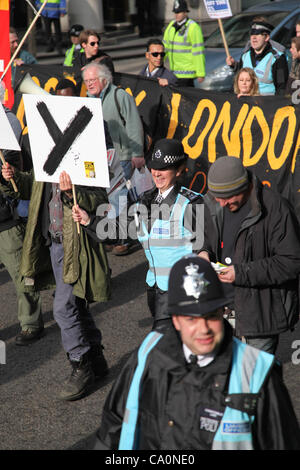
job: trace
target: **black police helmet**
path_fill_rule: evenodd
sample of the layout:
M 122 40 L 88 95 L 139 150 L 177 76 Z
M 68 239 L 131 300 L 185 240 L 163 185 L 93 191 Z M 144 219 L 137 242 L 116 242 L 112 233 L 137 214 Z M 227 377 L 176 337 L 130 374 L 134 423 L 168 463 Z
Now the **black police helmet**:
M 181 142 L 175 139 L 160 139 L 155 143 L 151 159 L 148 164 L 149 168 L 159 170 L 174 166 L 178 166 L 178 164 L 186 162 L 188 156 L 185 154 L 183 146 Z
M 84 30 L 84 28 L 83 26 L 79 24 L 76 24 L 72 26 L 69 31 L 69 36 L 74 36 L 79 37 L 80 33 Z
M 172 266 L 169 278 L 168 293 L 168 310 L 171 315 L 182 315 L 200 317 L 204 316 L 226 305 L 229 301 L 225 297 L 222 285 L 215 271 L 209 262 L 195 255 L 191 255 L 182 258 Z

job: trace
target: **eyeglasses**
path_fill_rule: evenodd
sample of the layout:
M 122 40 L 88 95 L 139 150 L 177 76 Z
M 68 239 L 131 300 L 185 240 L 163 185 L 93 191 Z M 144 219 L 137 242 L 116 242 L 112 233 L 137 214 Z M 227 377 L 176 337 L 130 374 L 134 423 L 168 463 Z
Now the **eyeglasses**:
M 150 52 L 150 53 L 153 57 L 157 57 L 159 56 L 164 57 L 166 53 L 164 52 Z
M 87 84 L 94 84 L 98 79 L 99 78 L 94 78 L 92 79 L 84 79 L 84 82 Z
M 99 45 L 100 43 L 100 41 L 92 41 L 94 42 L 89 42 L 91 43 L 87 44 L 93 47 L 96 45 Z

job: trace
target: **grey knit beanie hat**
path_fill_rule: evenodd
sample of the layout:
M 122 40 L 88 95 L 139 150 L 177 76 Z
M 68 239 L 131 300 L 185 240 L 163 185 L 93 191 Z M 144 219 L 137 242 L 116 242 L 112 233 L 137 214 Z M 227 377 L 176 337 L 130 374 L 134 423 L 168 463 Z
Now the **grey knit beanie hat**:
M 227 156 L 223 156 L 218 158 L 211 166 L 208 173 L 207 183 L 211 194 L 215 197 L 228 198 L 241 193 L 247 189 L 249 184 L 248 174 L 246 169 L 239 158 Z

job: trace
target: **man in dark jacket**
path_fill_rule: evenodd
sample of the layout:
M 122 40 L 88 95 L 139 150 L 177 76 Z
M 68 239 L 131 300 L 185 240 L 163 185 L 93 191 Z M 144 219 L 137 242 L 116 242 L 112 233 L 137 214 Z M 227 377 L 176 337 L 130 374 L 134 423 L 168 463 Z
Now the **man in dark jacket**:
M 218 275 L 223 283 L 228 301 L 228 315 L 235 315 L 237 337 L 245 337 L 247 343 L 275 354 L 279 334 L 294 327 L 299 318 L 298 289 L 298 277 L 300 270 L 300 245 L 298 224 L 287 200 L 260 183 L 259 179 L 245 169 L 240 159 L 226 156 L 217 159 L 208 171 L 208 193 L 204 196 L 211 215 L 205 222 L 205 238 L 202 256 L 214 262 L 219 262 L 227 266 Z
M 181 258 L 172 268 L 169 281 L 169 308 L 175 328 L 171 328 L 163 335 L 154 331 L 147 336 L 138 350 L 131 355 L 114 385 L 105 403 L 101 427 L 97 433 L 95 449 L 146 450 L 267 450 L 299 449 L 300 441 L 299 426 L 286 388 L 282 380 L 280 367 L 273 355 L 244 344 L 232 336 L 232 328 L 223 317 L 223 307 L 226 302 L 221 284 L 210 263 L 196 256 Z
M 9 273 L 17 290 L 18 318 L 21 328 L 21 332 L 17 335 L 15 340 L 17 345 L 27 345 L 39 339 L 42 335 L 44 330 L 41 306 L 41 301 L 39 292 L 25 292 L 24 282 L 19 279 L 19 273 L 25 228 L 25 220 L 19 216 L 17 208 L 18 201 L 7 197 L 0 191 L 0 261 L 5 267 Z M 3 106 L 4 110 L 18 142 L 20 142 L 22 131 L 20 124 L 16 116 L 7 108 Z M 3 150 L 4 157 L 7 162 L 16 167 L 20 168 L 22 164 L 22 159 L 21 152 L 10 150 Z M 0 107 L 4 99 L 4 89 L 0 82 Z M 0 161 L 0 170 L 2 165 Z
M 76 83 L 81 85 L 82 79 L 82 71 L 85 66 L 91 62 L 95 62 L 100 63 L 107 66 L 113 76 L 114 72 L 114 66 L 111 57 L 99 48 L 100 42 L 100 35 L 96 31 L 92 30 L 85 30 L 80 33 L 79 40 L 80 45 L 83 50 L 75 51 L 74 55 L 73 64 L 73 72 Z
M 140 75 L 145 77 L 157 79 L 161 86 L 173 85 L 177 85 L 177 77 L 169 70 L 164 66 L 164 59 L 165 55 L 164 46 L 161 40 L 155 38 L 149 40 L 147 44 L 147 49 L 145 55 L 149 65 L 144 66 L 140 73 Z

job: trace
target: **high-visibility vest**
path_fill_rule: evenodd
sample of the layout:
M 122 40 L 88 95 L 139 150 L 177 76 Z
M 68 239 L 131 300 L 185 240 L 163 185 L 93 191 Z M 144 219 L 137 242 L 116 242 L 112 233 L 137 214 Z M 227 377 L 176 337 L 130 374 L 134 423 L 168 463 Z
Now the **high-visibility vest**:
M 243 67 L 248 67 L 254 70 L 257 76 L 259 84 L 259 91 L 261 95 L 274 95 L 276 91 L 273 79 L 272 72 L 272 67 L 274 63 L 282 53 L 282 52 L 276 50 L 275 54 L 270 51 L 269 53 L 265 55 L 261 61 L 259 61 L 257 65 L 253 67 L 251 59 L 251 54 L 249 49 L 242 57 Z
M 192 253 L 193 249 L 192 240 L 193 234 L 184 227 L 184 216 L 187 206 L 191 202 L 189 198 L 179 193 L 171 210 L 169 219 L 163 220 L 157 218 L 152 225 L 150 232 L 148 232 L 145 222 L 142 220 L 137 231 L 138 239 L 144 248 L 145 254 L 149 264 L 149 267 L 146 278 L 146 282 L 150 287 L 156 283 L 161 290 L 167 291 L 170 271 L 173 265 L 181 258 Z M 198 194 L 191 191 L 190 192 L 198 196 Z M 186 188 L 181 188 L 189 192 Z
M 232 366 L 230 375 L 228 395 L 227 396 L 229 405 L 225 407 L 224 414 L 216 431 L 213 442 L 212 450 L 253 450 L 253 443 L 252 439 L 251 426 L 255 418 L 247 413 L 230 407 L 230 397 L 236 394 L 253 394 L 253 397 L 257 396 L 272 365 L 275 359 L 273 355 L 245 344 L 236 338 L 233 338 L 233 349 Z M 139 349 L 138 354 L 138 364 L 129 388 L 123 420 L 119 444 L 119 450 L 134 450 L 137 446 L 138 438 L 136 431 L 139 409 L 139 401 L 141 381 L 148 355 L 161 339 L 163 335 L 153 330 L 145 339 Z
M 176 33 L 174 26 L 175 21 L 170 22 L 164 34 L 163 41 L 167 57 L 168 57 L 170 69 L 178 78 L 188 78 L 205 77 L 205 66 L 204 43 L 202 31 L 199 25 L 194 20 L 188 19 Z

